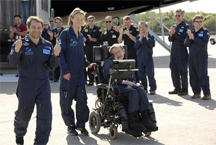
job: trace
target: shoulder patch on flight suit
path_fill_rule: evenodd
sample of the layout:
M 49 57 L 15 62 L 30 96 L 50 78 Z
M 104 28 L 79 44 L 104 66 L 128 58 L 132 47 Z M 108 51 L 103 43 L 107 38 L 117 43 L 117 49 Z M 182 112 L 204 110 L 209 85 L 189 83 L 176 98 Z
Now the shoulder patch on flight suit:
M 106 35 L 107 33 L 107 31 L 104 31 L 103 34 Z
M 87 33 L 88 31 L 88 29 L 83 30 Z

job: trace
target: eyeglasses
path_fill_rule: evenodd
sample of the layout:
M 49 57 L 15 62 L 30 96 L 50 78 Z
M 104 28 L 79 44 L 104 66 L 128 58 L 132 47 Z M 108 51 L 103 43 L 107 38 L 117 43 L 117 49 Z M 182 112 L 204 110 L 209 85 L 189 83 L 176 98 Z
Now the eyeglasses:
M 50 21 L 48 22 L 52 22 L 54 21 Z
M 197 23 L 202 23 L 204 21 L 194 21 Z
M 181 17 L 181 15 L 175 15 L 175 17 Z
M 106 21 L 106 23 L 111 23 L 113 21 Z

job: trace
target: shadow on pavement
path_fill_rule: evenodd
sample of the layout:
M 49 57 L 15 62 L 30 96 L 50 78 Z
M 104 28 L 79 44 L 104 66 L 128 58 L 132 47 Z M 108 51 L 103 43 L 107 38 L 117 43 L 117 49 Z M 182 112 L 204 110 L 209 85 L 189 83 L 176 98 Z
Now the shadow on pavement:
M 98 145 L 97 142 L 98 141 L 93 138 L 89 136 L 84 136 L 80 135 L 78 136 L 74 136 L 68 135 L 66 139 L 67 140 L 67 144 L 70 145 Z
M 151 145 L 165 145 L 161 143 L 157 140 L 152 137 L 146 138 L 148 137 L 144 137 L 136 138 L 130 135 L 122 133 L 123 132 L 119 132 L 118 135 L 117 139 L 113 140 L 108 134 L 93 134 L 97 137 L 103 141 L 109 142 L 110 145 L 132 145 L 130 144 L 137 145 L 144 145 L 142 144 Z
M 162 96 L 158 94 L 154 95 L 147 95 L 150 102 L 151 100 L 154 105 L 154 103 L 161 104 L 165 104 L 175 106 L 182 106 L 182 102 L 176 101 L 177 100 L 172 100 L 166 97 Z M 173 96 L 175 97 L 174 94 Z M 173 99 L 175 99 L 174 97 Z
M 188 96 L 182 96 L 183 99 L 194 102 L 203 107 L 210 110 L 215 110 L 216 108 L 216 100 L 213 99 L 209 100 L 202 100 L 201 98 L 195 99 L 191 99 L 191 96 L 187 95 Z

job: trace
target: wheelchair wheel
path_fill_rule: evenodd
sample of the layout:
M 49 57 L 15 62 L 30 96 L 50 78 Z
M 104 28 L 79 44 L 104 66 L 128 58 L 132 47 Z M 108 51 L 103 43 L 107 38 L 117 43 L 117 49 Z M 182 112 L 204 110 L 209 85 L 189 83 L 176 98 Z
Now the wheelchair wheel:
M 152 132 L 146 132 L 145 135 L 145 137 L 150 137 L 151 133 Z
M 99 132 L 101 125 L 101 120 L 99 114 L 97 112 L 93 111 L 94 112 L 91 112 L 89 119 L 89 127 L 91 131 L 92 134 L 97 134 Z
M 117 127 L 113 125 L 111 125 L 109 131 L 110 137 L 115 140 L 117 137 L 118 136 Z

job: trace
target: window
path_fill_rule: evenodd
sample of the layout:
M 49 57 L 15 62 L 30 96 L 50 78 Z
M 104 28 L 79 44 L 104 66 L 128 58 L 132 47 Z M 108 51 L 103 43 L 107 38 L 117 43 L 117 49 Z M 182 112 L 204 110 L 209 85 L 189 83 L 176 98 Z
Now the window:
M 48 0 L 41 0 L 41 4 L 42 10 L 46 11 L 47 13 L 48 11 Z

